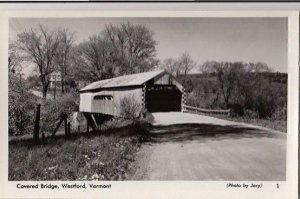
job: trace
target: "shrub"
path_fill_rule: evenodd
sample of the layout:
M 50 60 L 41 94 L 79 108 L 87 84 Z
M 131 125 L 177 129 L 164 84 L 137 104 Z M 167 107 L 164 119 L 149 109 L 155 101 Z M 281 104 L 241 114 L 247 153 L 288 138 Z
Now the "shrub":
M 266 87 L 262 89 L 260 93 L 257 94 L 257 97 L 255 101 L 255 108 L 257 111 L 259 115 L 259 118 L 266 118 L 272 116 L 275 110 L 276 104 L 275 102 L 276 98 L 273 91 L 269 88 L 266 88 L 267 85 L 264 86 Z
M 249 110 L 251 109 L 248 109 L 244 110 L 244 118 L 247 119 L 255 119 L 259 118 L 259 115 L 257 111 Z
M 143 121 L 147 123 L 152 123 L 154 121 L 154 117 L 151 113 L 147 112 L 146 115 L 142 120 Z
M 183 85 L 186 90 L 187 93 L 188 91 L 188 93 L 193 91 L 194 89 L 193 81 L 189 78 L 187 76 L 183 81 Z
M 77 98 L 75 93 L 68 93 L 61 96 L 58 96 L 55 100 L 53 99 L 49 100 L 49 99 L 45 100 L 41 107 L 41 132 L 45 132 L 45 133 L 53 131 L 56 125 L 58 120 L 60 119 L 62 115 L 70 115 L 73 111 L 77 111 Z
M 187 93 L 187 104 L 191 106 L 194 106 L 199 107 L 199 103 L 200 99 L 199 98 L 201 97 L 197 97 L 195 93 L 193 92 L 191 93 Z
M 9 131 L 9 135 L 22 135 L 30 133 L 33 131 L 34 118 L 35 112 L 35 107 L 36 97 L 29 92 L 26 84 L 23 78 L 12 75 L 10 75 L 9 80 L 9 88 L 8 95 L 9 99 L 8 104 L 8 115 Z
M 100 130 L 106 130 L 120 128 L 127 126 L 128 126 L 133 123 L 129 120 L 126 120 L 122 118 L 116 117 L 115 117 L 110 120 L 104 122 L 103 125 L 100 126 Z
M 244 111 L 242 106 L 241 105 L 236 103 L 237 104 L 234 104 L 230 105 L 230 116 L 233 117 L 242 116 L 244 115 Z
M 283 107 L 277 107 L 272 115 L 270 119 L 275 120 L 287 120 L 287 107 L 285 106 Z
M 125 97 L 120 100 L 120 114 L 122 118 L 130 120 L 135 120 L 142 116 L 142 112 L 143 110 L 141 104 L 135 99 L 134 95 L 130 95 L 130 96 Z

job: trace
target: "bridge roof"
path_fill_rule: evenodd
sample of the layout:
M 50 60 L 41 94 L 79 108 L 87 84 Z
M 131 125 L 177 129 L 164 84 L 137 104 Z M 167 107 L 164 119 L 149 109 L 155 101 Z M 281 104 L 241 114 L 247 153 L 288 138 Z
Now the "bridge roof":
M 148 72 L 140 73 L 139 73 L 128 75 L 103 80 L 94 82 L 81 89 L 80 92 L 93 90 L 101 88 L 114 88 L 118 87 L 135 86 L 139 86 L 152 79 L 165 72 L 165 70 L 157 70 Z

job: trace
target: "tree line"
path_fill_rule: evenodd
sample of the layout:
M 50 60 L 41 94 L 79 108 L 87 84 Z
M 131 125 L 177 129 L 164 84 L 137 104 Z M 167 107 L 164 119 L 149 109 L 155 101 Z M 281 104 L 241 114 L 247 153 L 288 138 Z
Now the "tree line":
M 197 64 L 188 52 L 184 52 L 179 58 L 169 58 L 162 60 L 157 59 L 156 48 L 157 42 L 154 38 L 154 33 L 144 25 L 135 25 L 128 23 L 117 25 L 107 24 L 104 29 L 97 34 L 91 36 L 86 40 L 79 43 L 76 40 L 76 33 L 72 32 L 67 29 L 58 28 L 50 30 L 46 27 L 41 25 L 36 29 L 30 29 L 18 34 L 15 41 L 10 42 L 9 49 L 9 71 L 13 73 L 22 71 L 21 68 L 29 64 L 33 65 L 37 74 L 37 81 L 34 76 L 29 77 L 29 80 L 41 85 L 41 89 L 44 97 L 46 97 L 49 90 L 50 80 L 49 76 L 55 71 L 59 71 L 61 75 L 61 92 L 64 93 L 66 84 L 70 84 L 75 81 L 81 81 L 91 82 L 123 75 L 149 71 L 158 68 L 162 68 L 177 77 L 182 73 L 185 77 Z
M 243 116 L 245 115 L 256 118 L 268 118 L 275 117 L 278 119 L 286 119 L 287 93 L 287 74 L 273 73 L 271 68 L 261 62 L 254 63 L 234 62 L 226 62 L 208 61 L 198 67 L 202 73 L 196 78 L 189 78 L 185 86 L 189 92 L 188 97 L 188 104 L 206 108 L 218 108 L 231 109 L 234 116 Z
M 49 75 L 55 71 L 59 71 L 62 74 L 61 83 L 62 92 L 64 92 L 64 84 L 70 80 L 74 80 L 78 81 L 83 80 L 90 82 L 114 77 L 122 75 L 148 71 L 158 65 L 158 60 L 156 57 L 156 42 L 153 38 L 153 33 L 146 27 L 142 25 L 134 25 L 128 23 L 119 25 L 106 25 L 104 30 L 98 34 L 90 36 L 89 39 L 76 45 L 75 33 L 71 32 L 67 29 L 55 29 L 51 30 L 41 25 L 36 29 L 27 30 L 17 35 L 17 39 L 9 44 L 9 72 L 16 72 L 17 64 L 20 68 L 27 62 L 34 65 L 40 82 L 42 86 L 43 95 L 45 98 L 49 89 L 50 80 Z

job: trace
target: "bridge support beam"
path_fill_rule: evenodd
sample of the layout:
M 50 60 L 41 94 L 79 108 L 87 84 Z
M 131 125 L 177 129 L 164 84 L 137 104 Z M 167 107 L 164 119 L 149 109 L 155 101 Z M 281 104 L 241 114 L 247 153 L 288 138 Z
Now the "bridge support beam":
M 83 114 L 87 121 L 87 130 L 89 133 L 89 127 L 91 127 L 94 132 L 97 130 L 97 126 L 95 124 L 93 120 L 92 115 L 93 114 L 89 113 L 84 112 Z

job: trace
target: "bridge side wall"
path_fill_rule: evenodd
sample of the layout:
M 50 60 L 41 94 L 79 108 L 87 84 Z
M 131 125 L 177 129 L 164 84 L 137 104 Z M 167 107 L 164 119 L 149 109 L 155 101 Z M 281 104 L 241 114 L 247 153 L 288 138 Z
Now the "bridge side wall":
M 100 113 L 109 115 L 118 116 L 120 115 L 120 102 L 124 97 L 128 97 L 132 98 L 133 97 L 138 103 L 143 104 L 143 88 L 127 88 L 123 87 L 125 88 L 115 88 L 98 92 L 92 93 L 93 92 L 81 93 L 80 96 L 80 105 L 79 110 L 82 112 L 96 113 Z M 100 99 L 95 99 L 95 96 L 100 96 Z M 108 96 L 112 96 L 112 98 L 110 99 L 106 97 Z M 101 97 L 105 98 L 107 99 L 101 99 Z

